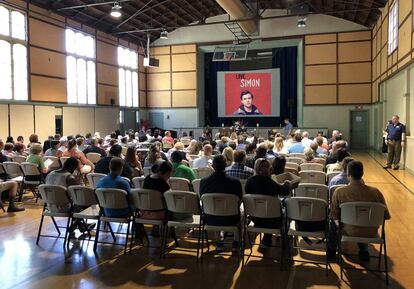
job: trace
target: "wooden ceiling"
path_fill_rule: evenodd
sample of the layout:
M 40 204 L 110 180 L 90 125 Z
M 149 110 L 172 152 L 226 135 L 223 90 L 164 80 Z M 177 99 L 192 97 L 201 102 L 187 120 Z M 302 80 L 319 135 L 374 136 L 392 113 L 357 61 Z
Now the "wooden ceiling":
M 120 19 L 113 18 L 109 14 L 115 1 L 102 0 L 98 1 L 84 0 L 29 0 L 34 4 L 55 12 L 108 33 L 117 35 L 134 42 L 145 40 L 147 32 L 140 32 L 117 34 L 135 30 L 158 29 L 165 28 L 169 31 L 191 24 L 203 24 L 206 18 L 226 13 L 214 0 L 120 0 L 123 15 Z M 330 15 L 354 22 L 370 28 L 374 25 L 381 14 L 379 9 L 385 6 L 387 0 L 241 0 L 257 8 L 260 13 L 267 9 L 288 9 L 295 12 L 297 7 L 304 4 L 311 13 L 318 13 Z M 149 31 L 152 41 L 159 37 L 160 30 Z M 256 17 L 261 17 L 261 13 Z

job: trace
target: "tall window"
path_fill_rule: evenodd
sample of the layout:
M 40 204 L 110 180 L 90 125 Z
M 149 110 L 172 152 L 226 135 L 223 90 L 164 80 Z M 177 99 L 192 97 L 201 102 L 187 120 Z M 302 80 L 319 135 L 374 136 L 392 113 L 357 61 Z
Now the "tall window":
M 7 100 L 28 100 L 27 46 L 26 31 L 26 16 L 21 12 L 1 6 L 0 7 L 0 99 Z
M 389 18 L 388 45 L 388 54 L 392 54 L 397 47 L 398 43 L 398 0 L 396 0 L 392 6 L 391 7 L 389 13 Z
M 119 82 L 119 102 L 120 106 L 133 107 L 138 107 L 139 103 L 138 102 L 138 56 L 137 52 L 131 50 L 120 46 L 118 48 Z
M 67 56 L 66 60 L 67 72 L 67 95 L 68 103 L 75 104 L 96 104 L 96 82 L 95 59 L 95 39 L 91 36 L 80 32 L 76 32 L 71 29 L 66 29 L 66 48 Z

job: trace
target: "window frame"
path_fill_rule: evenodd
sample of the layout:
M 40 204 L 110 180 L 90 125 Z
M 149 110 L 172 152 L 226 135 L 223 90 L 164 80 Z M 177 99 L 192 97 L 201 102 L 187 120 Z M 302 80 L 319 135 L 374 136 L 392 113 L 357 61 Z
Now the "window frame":
M 117 54 L 118 76 L 118 96 L 119 106 L 125 108 L 139 108 L 140 104 L 139 103 L 139 56 L 138 51 L 132 49 L 118 44 L 117 49 Z M 130 65 L 125 65 L 125 63 L 121 64 L 120 62 L 119 53 L 120 49 L 131 52 L 135 53 L 136 59 L 135 68 Z M 132 104 L 130 105 L 127 104 L 127 83 L 126 79 L 127 71 L 129 71 L 131 75 L 130 92 L 132 96 L 131 97 Z M 135 72 L 137 76 L 136 101 L 136 105 L 134 105 L 134 87 L 133 76 Z M 121 106 L 121 88 L 123 88 L 125 92 L 124 95 L 125 100 L 125 104 Z M 124 82 L 121 86 L 120 77 L 120 71 L 123 70 Z
M 388 56 L 392 54 L 397 50 L 398 46 L 399 23 L 399 5 L 398 0 L 395 0 L 390 7 L 388 15 L 388 37 L 387 48 Z M 392 32 L 391 29 L 391 25 L 392 27 Z
M 0 40 L 7 41 L 10 45 L 10 54 L 11 76 L 11 99 L 4 99 L 0 98 L 0 103 L 5 101 L 9 103 L 12 102 L 26 102 L 31 100 L 30 92 L 29 79 L 29 51 L 28 46 L 29 48 L 28 35 L 28 16 L 27 12 L 7 5 L 8 4 L 1 3 L 0 6 L 8 10 L 9 35 L 4 35 L 0 34 Z M 26 99 L 18 99 L 20 100 L 15 99 L 14 71 L 15 70 L 14 63 L 14 45 L 19 44 L 25 47 L 26 55 Z M 17 12 L 23 14 L 24 18 L 25 32 L 25 40 L 17 38 L 12 36 L 13 31 L 12 28 L 12 12 Z
M 65 42 L 66 80 L 67 104 L 71 105 L 88 106 L 96 106 L 98 102 L 97 87 L 97 41 L 96 36 L 74 28 L 66 25 L 65 30 Z M 72 56 L 75 60 L 76 66 L 76 70 L 78 67 L 78 60 L 81 59 L 85 61 L 86 95 L 86 103 L 80 103 L 78 94 L 79 90 L 78 85 L 78 72 L 76 72 L 74 76 L 76 81 L 76 85 L 75 89 L 77 102 L 69 102 L 69 98 L 68 65 L 68 58 Z M 77 54 L 76 52 L 69 52 L 67 46 L 67 31 L 70 30 L 74 33 L 75 48 L 76 46 L 76 34 L 79 33 L 86 37 L 91 37 L 93 41 L 93 57 L 84 55 Z M 90 103 L 89 100 L 90 99 L 88 94 L 90 90 L 89 85 L 89 75 L 88 62 L 92 61 L 94 65 L 94 81 L 93 79 L 94 87 L 94 103 Z

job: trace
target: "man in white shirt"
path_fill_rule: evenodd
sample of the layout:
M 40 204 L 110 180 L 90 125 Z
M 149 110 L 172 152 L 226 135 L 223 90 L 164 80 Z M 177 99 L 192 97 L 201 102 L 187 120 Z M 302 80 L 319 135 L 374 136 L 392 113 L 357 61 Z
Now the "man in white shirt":
M 310 146 L 312 142 L 313 141 L 309 139 L 309 133 L 306 131 L 305 130 L 302 134 L 302 144 L 306 147 L 310 147 Z
M 204 155 L 194 160 L 193 164 L 193 168 L 200 168 L 209 167 L 210 165 L 213 148 L 212 147 L 210 144 L 207 144 L 203 146 Z

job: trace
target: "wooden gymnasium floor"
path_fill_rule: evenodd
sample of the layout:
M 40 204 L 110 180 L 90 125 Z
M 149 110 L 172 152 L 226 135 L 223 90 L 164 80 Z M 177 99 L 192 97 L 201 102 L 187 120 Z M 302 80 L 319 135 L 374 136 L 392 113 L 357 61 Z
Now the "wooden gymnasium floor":
M 13 215 L 0 212 L 0 288 L 123 288 L 235 288 L 239 289 L 262 288 L 373 288 L 377 289 L 386 288 L 384 279 L 373 274 L 356 271 L 351 271 L 346 282 L 340 281 L 338 266 L 332 263 L 332 270 L 326 277 L 324 267 L 297 263 L 288 271 L 279 271 L 279 264 L 269 259 L 251 258 L 245 267 L 237 266 L 234 258 L 206 256 L 203 264 L 195 263 L 194 253 L 172 252 L 164 259 L 160 260 L 155 249 L 136 248 L 131 255 L 122 256 L 121 247 L 100 245 L 96 256 L 92 250 L 92 244 L 84 243 L 80 252 L 80 243 L 76 243 L 67 251 L 63 251 L 62 240 L 42 238 L 39 246 L 34 245 L 40 218 L 41 207 L 37 205 L 27 205 L 26 212 Z M 387 235 L 390 276 L 390 288 L 414 288 L 414 275 L 412 274 L 414 265 L 414 240 L 409 233 L 414 231 L 414 195 L 414 177 L 403 171 L 388 172 L 382 168 L 379 162 L 383 157 L 378 155 L 374 157 L 367 154 L 355 154 L 356 158 L 363 161 L 365 168 L 365 180 L 368 184 L 378 187 L 384 194 L 392 216 L 386 227 Z M 53 233 L 51 223 L 48 219 L 45 228 Z M 278 256 L 278 250 L 274 249 L 269 256 Z M 348 250 L 356 252 L 355 247 L 347 246 Z M 376 248 L 371 247 L 370 252 L 377 252 Z M 312 256 L 308 252 L 303 256 Z

